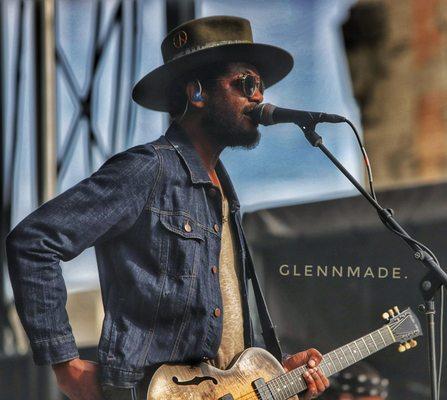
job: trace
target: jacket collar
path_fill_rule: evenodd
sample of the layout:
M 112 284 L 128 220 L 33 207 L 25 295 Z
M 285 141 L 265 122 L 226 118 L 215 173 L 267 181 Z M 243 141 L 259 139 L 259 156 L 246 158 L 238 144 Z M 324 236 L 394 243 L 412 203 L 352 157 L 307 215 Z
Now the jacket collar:
M 208 174 L 203 165 L 203 163 L 199 155 L 192 144 L 183 128 L 175 122 L 173 122 L 168 129 L 165 135 L 167 139 L 183 160 L 188 170 L 191 180 L 195 184 L 213 184 Z
M 213 184 L 207 172 L 199 155 L 190 141 L 186 133 L 176 122 L 172 122 L 165 135 L 165 136 L 168 141 L 174 148 L 185 164 L 189 173 L 192 183 L 197 184 L 204 184 L 213 185 Z M 219 159 L 216 165 L 216 171 L 224 191 L 229 201 L 232 211 L 238 210 L 240 206 L 237 196 L 228 174 L 220 159 Z

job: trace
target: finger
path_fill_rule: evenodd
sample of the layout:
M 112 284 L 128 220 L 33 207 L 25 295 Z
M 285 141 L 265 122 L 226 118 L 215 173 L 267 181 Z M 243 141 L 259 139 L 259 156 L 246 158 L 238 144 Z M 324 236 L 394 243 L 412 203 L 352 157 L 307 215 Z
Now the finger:
M 313 348 L 297 353 L 291 356 L 284 361 L 283 364 L 287 370 L 291 370 L 297 367 L 305 364 L 309 367 L 312 368 L 316 366 L 320 363 L 322 359 L 322 354 L 317 350 Z
M 321 370 L 322 369 L 318 369 L 317 371 L 319 376 L 325 387 L 326 390 L 330 385 L 330 381 L 329 380 Z
M 315 348 L 311 348 L 306 351 L 308 360 L 308 366 L 312 368 L 318 366 L 321 361 L 323 357 L 321 353 L 317 350 Z
M 318 391 L 316 385 L 315 381 L 312 375 L 313 370 L 308 370 L 310 371 L 306 371 L 303 375 L 305 381 L 307 385 L 308 390 L 306 392 L 304 397 L 306 400 L 308 399 L 312 399 L 312 397 L 316 396 Z
M 319 394 L 321 394 L 326 388 L 324 383 L 323 382 L 318 370 L 317 369 L 313 369 L 311 373 L 312 378 L 314 379 L 315 385 Z
M 293 355 L 286 360 L 289 364 L 292 364 L 297 366 L 305 364 L 307 361 L 307 356 L 306 352 L 300 352 Z

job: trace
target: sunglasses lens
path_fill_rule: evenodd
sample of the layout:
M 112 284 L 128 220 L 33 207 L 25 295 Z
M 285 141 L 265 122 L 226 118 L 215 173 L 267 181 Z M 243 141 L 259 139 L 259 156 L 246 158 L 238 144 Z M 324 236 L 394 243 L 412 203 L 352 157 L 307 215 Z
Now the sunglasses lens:
M 252 75 L 247 75 L 242 79 L 244 94 L 248 97 L 252 97 L 255 93 L 255 92 L 257 88 L 263 95 L 264 91 L 264 86 L 263 81 Z
M 256 90 L 256 81 L 255 77 L 251 75 L 247 75 L 244 80 L 244 91 L 247 97 L 252 97 L 254 94 Z

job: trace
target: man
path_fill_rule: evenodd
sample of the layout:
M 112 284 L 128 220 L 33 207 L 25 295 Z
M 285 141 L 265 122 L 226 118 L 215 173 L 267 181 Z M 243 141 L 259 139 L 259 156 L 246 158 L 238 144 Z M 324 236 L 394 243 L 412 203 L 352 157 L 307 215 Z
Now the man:
M 254 147 L 259 139 L 259 131 L 246 113 L 263 100 L 263 90 L 283 78 L 292 69 L 293 61 L 289 53 L 276 47 L 253 43 L 250 24 L 246 19 L 220 16 L 204 18 L 188 22 L 171 31 L 162 43 L 164 64 L 144 77 L 136 86 L 133 93 L 134 100 L 148 108 L 169 112 L 177 118 L 165 135 L 154 142 L 130 149 L 111 158 L 93 175 L 41 207 L 20 223 L 8 237 L 7 245 L 10 273 L 18 311 L 31 343 L 35 362 L 39 364 L 52 364 L 61 390 L 74 400 L 121 399 L 146 399 L 147 379 L 157 366 L 164 363 L 190 363 L 202 360 L 225 369 L 234 356 L 254 343 L 247 298 L 247 267 L 251 260 L 242 230 L 238 199 L 218 156 L 225 147 Z M 99 366 L 80 360 L 65 310 L 66 292 L 59 265 L 59 260 L 70 260 L 92 244 L 96 249 L 105 316 L 98 352 Z M 322 355 L 314 348 L 287 358 L 283 363 L 286 371 L 307 363 L 309 368 L 304 377 L 308 386 L 304 399 L 309 399 L 323 392 L 330 382 L 317 367 Z

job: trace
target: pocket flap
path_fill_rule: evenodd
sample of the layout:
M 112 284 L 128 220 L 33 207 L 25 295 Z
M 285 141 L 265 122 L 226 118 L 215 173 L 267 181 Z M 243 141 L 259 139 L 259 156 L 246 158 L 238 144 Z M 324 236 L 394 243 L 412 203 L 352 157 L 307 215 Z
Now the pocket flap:
M 204 240 L 204 232 L 202 228 L 198 226 L 197 222 L 188 216 L 184 215 L 172 215 L 160 214 L 160 221 L 163 226 L 170 231 L 187 239 L 193 239 Z

